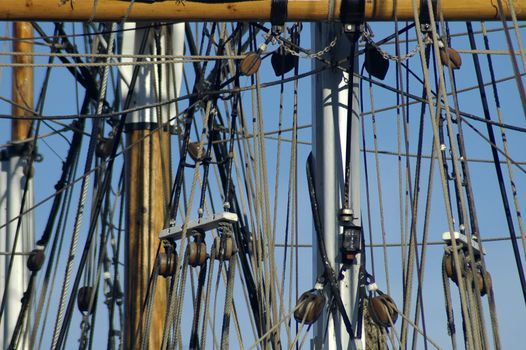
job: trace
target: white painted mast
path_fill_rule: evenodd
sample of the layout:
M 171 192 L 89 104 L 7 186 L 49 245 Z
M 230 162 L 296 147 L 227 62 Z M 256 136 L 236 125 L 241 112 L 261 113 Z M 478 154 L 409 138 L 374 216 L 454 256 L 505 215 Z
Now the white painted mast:
M 8 161 L 0 160 L 0 190 L 1 188 L 0 197 L 0 222 L 3 223 L 7 222 L 7 181 Z M 6 268 L 8 259 L 6 255 L 2 254 L 0 257 L 0 291 L 2 294 L 5 289 Z M 5 320 L 2 316 L 2 320 L 0 322 L 0 346 L 5 349 L 5 338 L 6 340 L 4 329 Z M 6 242 L 5 239 L 0 239 L 0 252 L 7 252 Z M 6 228 L 2 227 L 0 230 L 0 237 L 6 237 Z
M 13 219 L 6 228 L 6 235 L 5 248 L 9 254 L 12 250 L 17 232 L 18 220 L 22 221 L 16 246 L 14 250 L 15 254 L 13 257 L 8 255 L 4 262 L 5 269 L 4 278 L 6 278 L 10 259 L 13 259 L 13 265 L 8 285 L 4 286 L 7 288 L 4 319 L 4 349 L 7 349 L 11 340 L 15 326 L 16 326 L 22 303 L 23 296 L 29 282 L 30 272 L 26 267 L 27 257 L 26 253 L 30 252 L 33 248 L 34 234 L 34 222 L 32 212 L 25 214 L 20 219 L 14 219 L 19 216 L 22 203 L 23 194 L 27 181 L 29 181 L 24 208 L 31 208 L 33 201 L 33 181 L 24 174 L 24 170 L 27 161 L 24 157 L 17 155 L 12 155 L 7 162 L 8 167 L 7 176 L 7 222 Z M 22 333 L 19 349 L 30 349 L 29 345 L 25 340 L 23 329 Z
M 340 252 L 342 229 L 339 222 L 338 213 L 343 204 L 344 178 L 344 171 L 346 159 L 345 147 L 346 143 L 348 90 L 348 74 L 337 69 L 333 70 L 328 69 L 314 76 L 313 93 L 313 153 L 315 164 L 315 178 L 324 238 L 329 261 L 337 273 L 342 266 Z M 340 282 L 340 290 L 342 301 L 355 331 L 358 324 L 362 325 L 362 338 L 351 341 L 341 316 L 338 311 L 331 313 L 327 333 L 325 339 L 325 330 L 328 314 L 327 309 L 316 323 L 315 335 L 313 349 L 365 349 L 363 322 L 358 322 L 358 282 L 360 257 L 357 255 L 351 268 L 343 273 L 344 277 Z M 361 227 L 360 212 L 360 158 L 359 141 L 360 137 L 359 102 L 359 78 L 353 77 L 353 100 L 351 152 L 351 207 L 353 214 L 353 225 Z M 338 61 L 349 56 L 351 48 L 350 42 L 342 33 L 342 24 L 317 24 L 312 24 L 312 34 L 313 46 L 316 51 L 322 50 L 338 35 L 340 36 L 336 45 L 330 52 L 332 61 Z M 314 237 L 315 279 L 323 273 L 323 270 Z M 356 72 L 358 60 L 356 56 L 354 67 Z M 315 61 L 316 68 L 321 65 L 320 61 Z
M 34 243 L 34 213 L 30 212 L 19 217 L 24 204 L 24 210 L 33 206 L 33 193 L 32 168 L 30 160 L 31 154 L 25 151 L 23 144 L 15 142 L 24 140 L 29 137 L 31 122 L 27 120 L 21 120 L 16 117 L 28 114 L 28 111 L 33 111 L 33 67 L 15 67 L 13 71 L 12 90 L 12 99 L 14 103 L 12 110 L 12 140 L 15 144 L 11 145 L 4 154 L 2 162 L 2 187 L 3 192 L 0 196 L 0 208 L 2 212 L 3 222 L 9 222 L 4 231 L 0 233 L 5 234 L 0 250 L 7 253 L 0 261 L 2 285 L 1 294 L 5 296 L 5 308 L 2 323 L 3 332 L 0 344 L 4 350 L 8 348 L 16 325 L 22 304 L 22 299 L 29 282 L 30 272 L 26 267 L 27 253 L 32 250 Z M 13 36 L 20 39 L 33 37 L 32 25 L 27 22 L 14 22 L 13 27 Z M 13 51 L 31 53 L 34 45 L 29 41 L 19 40 L 14 43 Z M 18 349 L 30 349 L 25 336 L 29 321 L 23 323 Z M 13 60 L 17 63 L 32 63 L 32 56 L 18 56 Z M 12 259 L 12 267 L 8 282 L 6 280 Z M 12 251 L 16 255 L 9 255 Z M 26 319 L 31 321 L 31 316 Z

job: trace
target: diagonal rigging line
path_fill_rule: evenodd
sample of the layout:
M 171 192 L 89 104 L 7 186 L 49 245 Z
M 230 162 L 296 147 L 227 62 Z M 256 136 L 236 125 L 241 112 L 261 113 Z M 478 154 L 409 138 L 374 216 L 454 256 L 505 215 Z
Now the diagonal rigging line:
M 514 165 L 524 173 L 526 174 L 526 169 L 519 164 L 519 162 L 517 162 L 510 157 L 508 153 L 505 152 L 487 137 L 484 135 L 475 127 L 469 122 L 467 120 L 463 119 L 462 121 L 468 125 L 471 129 L 475 131 L 477 135 L 478 135 L 488 143 L 496 150 L 512 163 Z
M 438 130 L 439 126 L 435 111 L 431 106 L 433 106 L 433 102 L 430 84 L 429 72 L 425 63 L 426 59 L 423 48 L 423 41 L 417 9 L 416 0 L 412 0 L 415 20 L 417 23 L 416 27 L 420 50 L 420 57 L 422 64 L 422 69 L 426 82 L 425 87 L 427 100 L 430 106 L 430 116 L 433 129 L 433 142 L 436 150 L 440 149 L 439 131 Z M 446 211 L 447 222 L 449 231 L 453 232 L 455 226 L 452 209 L 450 205 L 448 194 L 448 179 L 441 152 L 437 152 L 443 200 Z M 467 298 L 465 292 L 465 281 L 462 279 L 458 279 L 461 302 L 462 315 L 465 322 L 468 322 L 468 326 L 465 327 L 466 339 L 472 345 L 473 332 L 469 324 L 470 320 L 466 302 Z M 453 247 L 453 255 L 455 263 L 456 274 L 461 275 L 459 257 L 457 251 L 457 242 L 452 239 Z M 433 38 L 436 38 L 437 36 L 433 11 L 430 11 L 429 16 Z M 441 72 L 439 81 L 441 92 L 445 93 L 444 81 Z M 433 40 L 435 57 L 439 60 L 438 53 L 438 42 Z M 445 101 L 446 112 L 450 118 L 447 101 Z M 431 1 L 428 1 L 429 8 L 432 8 Z M 440 72 L 442 67 L 438 66 Z
M 34 210 L 64 191 L 69 188 L 74 186 L 78 182 L 82 181 L 83 178 L 88 176 L 106 166 L 109 162 L 114 160 L 119 156 L 126 154 L 131 148 L 136 146 L 142 142 L 151 135 L 145 135 L 133 143 L 128 146 L 123 147 L 121 151 L 115 153 L 113 157 L 109 157 L 103 162 L 99 165 L 94 167 L 77 178 L 73 180 L 59 190 L 51 194 L 40 201 L 31 207 L 27 209 L 22 212 L 18 216 L 14 217 L 10 220 L 0 225 L 0 229 L 5 227 L 12 222 L 16 220 L 20 217 Z M 165 123 L 151 130 L 154 131 L 159 130 L 180 116 L 186 113 L 186 110 L 183 110 L 170 119 Z M 197 104 L 202 100 L 198 100 L 200 101 L 194 102 Z
M 194 98 L 199 95 L 196 93 L 192 93 L 174 98 L 161 102 L 152 103 L 126 109 L 116 112 L 101 113 L 100 115 L 86 114 L 82 114 L 35 116 L 33 111 L 23 106 L 18 106 L 32 115 L 20 116 L 19 119 L 69 119 L 88 118 L 92 119 L 101 118 L 117 117 L 122 113 L 129 113 L 146 109 L 158 107 Z M 328 62 L 322 61 L 327 65 L 313 70 L 290 77 L 260 84 L 260 88 L 266 88 L 301 79 L 305 77 L 320 73 L 331 68 Z M 415 100 L 415 101 L 409 104 L 422 102 L 422 98 L 417 96 L 395 88 L 354 72 L 354 75 L 373 84 L 388 90 Z M 226 89 L 203 91 L 199 96 L 213 96 L 225 94 L 230 94 L 248 91 L 256 89 L 256 85 L 248 85 L 248 86 Z M 463 116 L 498 125 L 497 122 L 484 120 L 484 119 L 468 113 L 461 112 Z M 386 107 L 376 110 L 377 113 L 400 107 L 401 105 L 395 105 L 390 107 Z M 480 86 L 476 85 L 461 89 L 456 92 L 465 92 L 476 89 Z M 499 83 L 514 79 L 514 75 L 495 80 Z M 526 128 L 521 128 L 507 124 L 506 127 L 515 130 L 526 131 Z M 14 102 L 0 95 L 0 99 L 13 105 Z M 12 119 L 11 115 L 0 115 L 0 119 Z M 488 86 L 492 83 L 485 83 L 484 86 Z M 369 115 L 371 112 L 365 112 L 364 115 Z M 334 69 L 344 69 L 338 66 Z M 521 77 L 526 75 L 526 73 L 521 73 Z
M 111 160 L 109 157 L 105 162 L 93 168 L 90 171 L 83 174 L 70 182 L 58 191 L 51 194 L 24 211 L 19 215 L 4 223 L 5 224 L 0 224 L 0 229 L 4 228 L 12 222 L 16 220 L 21 216 L 25 215 L 30 212 L 46 203 L 57 195 L 69 188 L 74 186 L 77 182 L 81 181 L 84 177 L 89 176 L 94 172 L 101 169 L 105 164 Z M 526 164 L 526 163 L 521 161 L 516 161 L 509 157 L 499 148 L 496 149 L 503 154 L 506 158 L 510 160 L 512 164 L 518 167 L 522 172 L 526 173 L 526 169 L 520 166 Z M 150 136 L 146 135 L 136 142 L 128 146 L 124 147 L 122 151 L 116 153 L 115 157 L 121 156 L 133 147 L 141 142 L 146 138 Z M 472 124 L 465 120 L 462 120 L 474 130 L 484 139 L 489 142 L 485 136 L 480 133 Z M 186 114 L 186 109 L 181 111 L 169 120 L 167 124 L 176 119 L 180 116 Z M 399 155 L 392 152 L 379 150 L 377 153 L 391 155 Z M 486 162 L 484 159 L 470 159 L 467 161 L 476 162 Z M 431 158 L 431 156 L 423 155 L 424 158 Z M 365 152 L 372 152 L 372 150 L 365 150 Z M 409 154 L 410 158 L 415 155 Z M 159 126 L 157 129 L 161 128 L 163 126 Z M 196 104 L 200 102 L 197 100 Z M 125 111 L 120 113 L 127 112 Z
M 518 91 L 520 97 L 525 119 L 526 117 L 526 94 L 523 83 L 520 77 L 520 73 L 518 65 L 516 56 L 513 54 L 514 50 L 513 45 L 506 18 L 504 14 L 502 0 L 497 0 L 498 9 L 498 13 L 502 22 L 507 45 L 509 50 L 511 63 L 515 75 L 515 79 Z M 526 63 L 524 60 L 524 55 L 522 54 L 521 56 L 526 70 Z M 514 16 L 514 10 L 513 5 L 509 8 Z M 516 18 L 514 18 L 514 24 L 516 24 Z
M 66 306 L 66 296 L 69 292 L 69 288 L 73 269 L 74 256 L 76 255 L 80 230 L 82 224 L 82 220 L 89 187 L 89 176 L 83 178 L 81 188 L 81 195 L 79 199 L 69 254 L 69 258 L 67 263 L 66 270 L 61 293 L 59 306 L 53 334 L 52 349 L 60 348 L 60 343 L 64 328 L 64 316 L 67 318 L 65 319 L 66 329 L 69 322 L 68 314 L 63 315 L 70 310 L 65 310 Z M 88 152 L 86 156 L 85 172 L 89 171 L 92 165 L 98 135 L 101 127 L 100 122 L 94 121 L 92 129 L 92 136 L 89 141 Z M 102 113 L 103 103 L 105 98 L 109 72 L 109 68 L 105 67 L 103 71 L 103 75 L 99 91 L 99 96 L 97 100 L 97 106 L 96 113 Z M 108 51 L 112 50 L 114 39 L 113 34 L 108 47 Z M 76 291 L 75 286 L 72 291 Z

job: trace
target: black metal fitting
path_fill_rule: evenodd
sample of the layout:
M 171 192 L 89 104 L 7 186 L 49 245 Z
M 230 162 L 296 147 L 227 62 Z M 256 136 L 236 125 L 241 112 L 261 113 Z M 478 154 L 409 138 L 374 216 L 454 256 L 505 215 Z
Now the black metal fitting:
M 365 12 L 365 0 L 342 0 L 340 10 L 340 20 L 343 24 L 343 28 L 344 32 L 352 42 L 356 42 L 364 30 Z
M 428 4 L 428 0 L 421 0 L 420 3 L 419 18 L 420 22 L 421 30 L 423 33 L 427 33 L 431 32 L 430 10 L 429 9 Z M 435 16 L 437 12 L 437 0 L 431 0 L 432 6 L 431 12 L 432 11 Z
M 362 243 L 362 228 L 353 224 L 353 211 L 348 208 L 342 208 L 339 213 L 339 224 L 343 227 L 343 231 L 341 245 L 341 252 L 342 262 L 345 264 L 349 264 L 353 262 L 356 254 L 361 251 Z
M 278 34 L 284 31 L 284 27 L 288 16 L 288 0 L 272 0 L 271 3 L 270 21 L 272 25 L 272 32 Z

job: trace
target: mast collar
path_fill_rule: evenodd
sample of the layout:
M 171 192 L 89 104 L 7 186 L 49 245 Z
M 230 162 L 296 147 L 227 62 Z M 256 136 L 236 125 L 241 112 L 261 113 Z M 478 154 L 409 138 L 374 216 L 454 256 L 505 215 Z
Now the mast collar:
M 284 27 L 288 16 L 288 0 L 272 0 L 271 2 L 270 21 L 272 25 L 272 32 L 279 33 L 284 31 Z
M 347 31 L 347 25 L 363 24 L 365 17 L 365 0 L 342 0 L 340 10 L 340 20 L 344 25 L 344 29 Z M 349 27 L 348 29 L 354 29 L 357 27 Z
M 430 27 L 431 23 L 430 16 L 430 12 L 432 11 L 433 15 L 436 16 L 437 12 L 437 0 L 430 0 L 432 5 L 431 11 L 430 10 L 428 4 L 428 0 L 420 0 L 420 3 L 419 18 L 422 32 L 428 32 L 432 29 Z

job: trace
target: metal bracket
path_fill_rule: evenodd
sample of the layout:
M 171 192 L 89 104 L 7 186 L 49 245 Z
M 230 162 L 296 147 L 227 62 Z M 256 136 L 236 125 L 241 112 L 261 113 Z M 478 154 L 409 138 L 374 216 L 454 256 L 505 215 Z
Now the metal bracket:
M 218 213 L 200 219 L 194 220 L 189 221 L 187 225 L 187 230 L 191 236 L 193 232 L 204 232 L 212 230 L 219 228 L 221 224 L 225 223 L 229 223 L 233 224 L 238 222 L 238 218 L 237 214 L 229 212 L 224 212 Z M 183 225 L 176 225 L 162 230 L 159 237 L 161 240 L 166 239 L 172 239 L 177 240 L 181 239 L 183 230 Z
M 355 33 L 363 33 L 365 29 L 365 25 L 362 23 L 347 23 L 349 24 L 344 24 L 343 27 L 344 33 L 354 34 Z
M 468 241 L 467 236 L 456 231 L 454 233 L 453 231 L 453 236 L 457 243 L 458 244 L 468 245 Z M 481 253 L 481 249 L 479 244 L 477 240 L 473 237 L 472 237 L 471 241 L 471 245 L 475 252 L 475 253 L 479 254 Z M 442 234 L 442 238 L 446 244 L 451 245 L 452 240 L 452 236 L 450 232 L 445 232 Z M 486 253 L 485 249 L 482 249 L 482 254 L 486 255 Z

